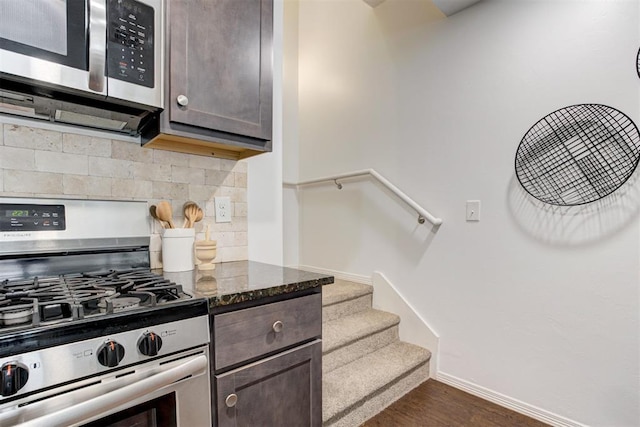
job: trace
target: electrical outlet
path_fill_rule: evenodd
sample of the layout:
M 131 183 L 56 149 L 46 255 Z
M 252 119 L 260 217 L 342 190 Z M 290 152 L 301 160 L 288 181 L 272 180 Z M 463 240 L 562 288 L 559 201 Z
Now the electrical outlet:
M 214 197 L 215 209 L 215 220 L 217 223 L 226 222 L 231 222 L 231 205 L 229 197 Z
M 480 221 L 480 200 L 468 200 L 466 203 L 466 221 Z

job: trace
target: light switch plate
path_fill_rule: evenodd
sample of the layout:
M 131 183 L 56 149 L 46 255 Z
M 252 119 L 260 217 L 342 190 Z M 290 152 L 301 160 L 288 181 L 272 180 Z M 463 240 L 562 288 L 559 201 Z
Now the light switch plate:
M 229 197 L 214 197 L 215 209 L 215 219 L 216 223 L 227 222 L 231 222 L 231 205 Z
M 466 205 L 466 221 L 480 221 L 480 209 L 481 205 L 480 200 L 467 200 Z

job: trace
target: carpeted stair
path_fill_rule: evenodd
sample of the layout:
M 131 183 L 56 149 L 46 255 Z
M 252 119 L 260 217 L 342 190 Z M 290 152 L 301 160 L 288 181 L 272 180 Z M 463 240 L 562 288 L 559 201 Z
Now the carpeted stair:
M 423 348 L 399 341 L 398 332 L 400 318 L 394 314 L 372 309 L 372 286 L 336 279 L 335 283 L 323 286 L 323 426 L 328 427 L 355 427 L 372 417 L 421 383 L 428 379 L 430 352 Z

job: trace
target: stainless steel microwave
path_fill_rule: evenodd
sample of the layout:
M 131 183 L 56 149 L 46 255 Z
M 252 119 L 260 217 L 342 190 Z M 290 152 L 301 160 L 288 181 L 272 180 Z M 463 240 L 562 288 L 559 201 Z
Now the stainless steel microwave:
M 0 8 L 0 91 L 6 90 L 2 98 L 10 104 L 18 104 L 20 88 L 28 88 L 30 94 L 44 97 L 49 100 L 67 99 L 64 94 L 72 95 L 72 102 L 101 110 L 105 108 L 103 103 L 132 107 L 139 110 L 157 110 L 163 107 L 163 47 L 164 0 L 1 0 Z M 53 119 L 86 113 L 75 106 L 66 111 L 50 112 Z M 35 99 L 34 115 L 57 107 L 45 107 Z

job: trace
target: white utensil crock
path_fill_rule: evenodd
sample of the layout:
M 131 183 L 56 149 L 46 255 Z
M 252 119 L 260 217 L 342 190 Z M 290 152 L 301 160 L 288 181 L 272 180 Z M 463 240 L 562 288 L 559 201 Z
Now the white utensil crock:
M 168 272 L 174 272 L 189 271 L 194 269 L 194 252 L 195 232 L 195 228 L 178 228 L 174 229 L 165 229 L 162 238 L 162 253 L 163 271 Z

